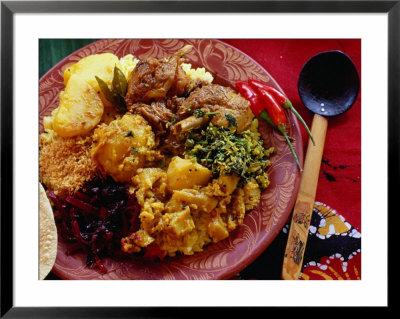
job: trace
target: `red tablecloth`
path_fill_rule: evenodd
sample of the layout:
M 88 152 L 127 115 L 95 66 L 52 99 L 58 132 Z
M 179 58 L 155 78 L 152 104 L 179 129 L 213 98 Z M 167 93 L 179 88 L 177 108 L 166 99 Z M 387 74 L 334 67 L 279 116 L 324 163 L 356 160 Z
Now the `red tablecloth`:
M 314 227 L 310 231 L 305 258 L 302 279 L 361 279 L 361 273 L 361 93 L 361 89 L 357 99 L 350 111 L 339 116 L 330 118 L 329 122 L 314 209 L 313 220 Z M 299 96 L 297 88 L 298 77 L 304 63 L 315 54 L 330 50 L 339 50 L 348 55 L 355 64 L 361 79 L 361 39 L 355 39 L 278 39 L 254 39 L 250 40 L 234 39 L 226 39 L 225 42 L 232 45 L 247 54 L 264 67 L 278 83 L 310 127 L 313 114 L 305 108 Z M 276 240 L 256 262 L 238 275 L 238 278 L 249 279 L 278 279 L 288 229 L 290 221 Z M 302 129 L 305 150 L 308 137 L 306 131 Z M 329 232 L 328 227 L 336 228 L 333 232 Z

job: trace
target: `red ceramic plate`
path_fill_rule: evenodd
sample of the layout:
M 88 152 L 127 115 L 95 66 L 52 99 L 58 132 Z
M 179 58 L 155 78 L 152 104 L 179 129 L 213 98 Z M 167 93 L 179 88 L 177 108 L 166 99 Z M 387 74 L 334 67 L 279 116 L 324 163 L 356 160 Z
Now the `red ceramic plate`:
M 299 186 L 300 174 L 284 138 L 271 129 L 265 122 L 260 121 L 260 130 L 266 146 L 275 146 L 276 154 L 271 157 L 272 166 L 268 169 L 271 184 L 262 194 L 258 208 L 247 214 L 242 225 L 233 231 L 227 239 L 210 245 L 201 252 L 191 256 L 179 256 L 155 262 L 147 262 L 139 260 L 119 261 L 108 258 L 103 260 L 108 271 L 105 275 L 85 266 L 85 254 L 65 255 L 66 245 L 62 240 L 59 241 L 57 258 L 52 272 L 63 279 L 193 279 L 228 279 L 242 270 L 256 259 L 270 244 L 283 227 L 291 212 Z M 73 53 L 61 61 L 40 79 L 39 91 L 40 117 L 40 131 L 43 130 L 43 117 L 49 115 L 58 104 L 58 94 L 63 88 L 63 72 L 66 67 L 91 54 L 110 52 L 120 57 L 130 53 L 141 59 L 147 57 L 163 58 L 169 55 L 187 44 L 193 45 L 193 49 L 187 55 L 189 62 L 196 66 L 203 66 L 216 77 L 214 82 L 233 87 L 236 80 L 246 80 L 250 77 L 264 81 L 280 88 L 266 70 L 248 56 L 231 46 L 220 41 L 208 39 L 182 40 L 169 39 L 165 40 L 113 39 L 97 41 Z M 303 154 L 300 130 L 297 120 L 291 113 L 287 113 L 289 119 L 288 132 L 293 138 L 294 147 L 302 164 Z

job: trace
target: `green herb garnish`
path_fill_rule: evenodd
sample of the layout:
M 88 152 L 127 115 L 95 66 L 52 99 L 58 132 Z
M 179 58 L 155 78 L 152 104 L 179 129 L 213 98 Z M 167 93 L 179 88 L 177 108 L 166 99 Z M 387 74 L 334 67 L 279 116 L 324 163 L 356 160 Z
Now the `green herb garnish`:
M 113 84 L 113 88 L 120 96 L 125 97 L 127 90 L 127 81 L 123 73 L 119 68 L 115 66 L 114 69 L 114 74 L 112 84 Z
M 185 144 L 185 156 L 203 165 L 211 170 L 215 178 L 223 174 L 237 174 L 241 179 L 242 186 L 250 179 L 255 179 L 261 189 L 265 189 L 269 184 L 267 170 L 271 163 L 269 159 L 274 150 L 273 148 L 265 149 L 263 145 L 263 140 L 252 130 L 247 130 L 240 133 L 235 133 L 222 127 L 215 126 L 211 123 L 204 129 L 192 131 L 188 137 Z
M 211 116 L 211 117 L 219 113 L 217 112 L 205 112 L 204 110 L 200 109 L 196 109 L 193 114 L 194 116 L 198 118 L 206 116 Z
M 110 89 L 109 87 L 103 80 L 96 76 L 95 77 L 99 85 L 100 89 L 104 95 L 106 99 L 119 109 L 120 112 L 125 112 L 127 108 L 126 109 L 125 97 L 127 90 L 127 81 L 122 71 L 115 65 L 112 83 L 112 88 Z

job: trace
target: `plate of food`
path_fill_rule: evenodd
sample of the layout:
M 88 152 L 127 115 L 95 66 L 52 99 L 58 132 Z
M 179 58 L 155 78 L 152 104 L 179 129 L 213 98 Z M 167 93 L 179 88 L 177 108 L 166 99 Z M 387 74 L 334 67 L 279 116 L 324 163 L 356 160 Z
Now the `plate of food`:
M 254 116 L 252 103 L 235 88 L 238 81 L 258 80 L 281 91 L 280 87 L 266 70 L 244 53 L 221 41 L 209 39 L 103 39 L 90 44 L 66 57 L 45 74 L 39 81 L 39 180 L 51 205 L 57 230 L 57 254 L 51 272 L 62 279 L 80 279 L 118 280 L 141 279 L 192 280 L 229 279 L 254 261 L 271 243 L 287 221 L 294 204 L 300 182 L 300 171 L 293 154 L 294 150 L 301 165 L 303 157 L 302 139 L 298 122 L 293 113 L 285 110 L 287 132 L 292 150 L 284 136 L 265 121 Z

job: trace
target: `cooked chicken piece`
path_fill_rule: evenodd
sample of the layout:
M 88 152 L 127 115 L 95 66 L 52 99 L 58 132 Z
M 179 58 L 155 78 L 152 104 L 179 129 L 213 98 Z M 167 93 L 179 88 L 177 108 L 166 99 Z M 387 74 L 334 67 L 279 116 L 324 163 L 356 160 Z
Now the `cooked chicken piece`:
M 180 97 L 174 96 L 173 97 L 166 100 L 166 107 L 171 110 L 172 113 L 176 114 L 178 109 L 183 102 L 184 102 L 185 98 L 184 97 Z
M 189 96 L 180 106 L 177 114 L 183 118 L 191 114 L 197 109 L 201 109 L 205 111 L 218 112 L 212 118 L 211 122 L 215 125 L 227 128 L 236 128 L 238 132 L 240 132 L 249 128 L 253 118 L 253 114 L 250 108 L 250 103 L 231 88 L 215 84 L 210 84 L 197 89 L 189 95 Z
M 178 63 L 176 77 L 175 81 L 168 94 L 170 96 L 181 96 L 186 95 L 190 88 L 194 86 L 194 84 L 192 84 L 193 80 L 189 77 L 179 64 L 185 61 L 183 60 L 185 59 L 181 59 Z
M 158 135 L 162 135 L 162 134 L 166 133 L 167 128 L 170 126 L 172 121 L 175 117 L 171 110 L 166 107 L 166 103 L 163 101 L 159 101 L 153 102 L 150 105 L 141 103 L 134 104 L 127 108 L 134 113 L 139 114 L 147 120 L 152 127 L 154 132 Z
M 178 95 L 184 95 L 186 87 L 189 87 L 190 78 L 179 65 L 184 61 L 183 57 L 185 53 L 191 49 L 191 45 L 187 45 L 167 59 L 163 59 L 159 60 L 151 57 L 144 60 L 140 61 L 132 72 L 128 82 L 127 93 L 125 99 L 126 105 L 129 107 L 135 103 L 142 102 L 147 103 L 156 100 L 165 99 L 167 95 L 171 96 Z

